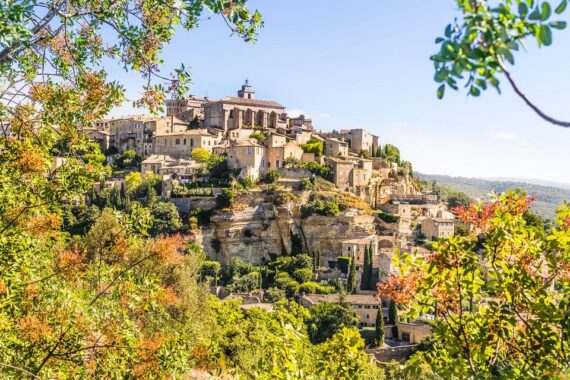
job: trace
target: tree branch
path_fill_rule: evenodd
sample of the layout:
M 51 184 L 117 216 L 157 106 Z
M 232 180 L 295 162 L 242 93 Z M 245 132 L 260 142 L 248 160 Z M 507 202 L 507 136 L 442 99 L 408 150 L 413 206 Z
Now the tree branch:
M 562 121 L 549 116 L 545 113 L 527 97 L 517 85 L 513 79 L 510 73 L 507 69 L 505 64 L 500 58 L 496 57 L 498 63 L 505 75 L 511 86 L 517 95 L 538 115 L 543 119 L 548 122 L 552 124 L 566 128 L 570 128 L 570 122 Z

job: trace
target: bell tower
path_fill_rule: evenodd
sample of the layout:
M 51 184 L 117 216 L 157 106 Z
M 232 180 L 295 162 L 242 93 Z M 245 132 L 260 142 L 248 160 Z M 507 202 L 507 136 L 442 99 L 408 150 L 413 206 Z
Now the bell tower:
M 251 99 L 255 99 L 255 92 L 249 84 L 248 78 L 247 80 L 246 78 L 244 85 L 242 85 L 241 90 L 238 91 L 238 97 L 240 98 Z

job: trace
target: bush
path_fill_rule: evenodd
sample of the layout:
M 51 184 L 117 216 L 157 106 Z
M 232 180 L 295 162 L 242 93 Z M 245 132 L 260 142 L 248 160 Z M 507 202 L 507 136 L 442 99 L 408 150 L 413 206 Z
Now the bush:
M 337 216 L 339 213 L 347 208 L 347 204 L 341 199 L 334 194 L 313 194 L 309 197 L 309 201 L 301 207 L 301 212 L 302 216 L 306 218 L 314 213 L 325 216 Z
M 281 174 L 280 173 L 277 169 L 269 169 L 265 175 L 264 181 L 267 183 L 276 183 L 280 177 Z
M 378 217 L 383 221 L 390 224 L 392 223 L 396 223 L 399 221 L 400 217 L 397 215 L 389 213 L 384 212 L 380 212 L 379 214 L 378 212 Z
M 302 191 L 303 190 L 311 190 L 314 188 L 314 184 L 312 180 L 309 178 L 302 178 L 300 181 Z
M 192 150 L 192 159 L 197 162 L 199 163 L 206 164 L 210 161 L 212 154 L 207 150 L 203 148 L 197 148 Z
M 324 142 L 319 140 L 312 138 L 305 144 L 302 144 L 301 147 L 305 153 L 314 153 L 316 157 L 318 157 L 322 156 L 324 149 Z
M 338 266 L 342 273 L 346 274 L 347 272 L 348 274 L 348 269 L 351 263 L 351 257 L 341 256 L 337 259 Z
M 265 302 L 274 303 L 286 298 L 285 290 L 274 287 L 267 289 L 265 293 L 264 300 Z
M 212 285 L 217 286 L 218 275 L 219 275 L 221 269 L 221 265 L 219 262 L 215 261 L 204 261 L 200 270 L 200 276 L 203 282 L 206 278 L 210 278 L 213 279 Z
M 250 292 L 257 289 L 261 288 L 261 276 L 259 272 L 253 271 L 241 277 L 235 279 L 231 284 L 227 286 L 228 291 L 232 293 L 239 293 Z
M 288 284 L 293 280 L 288 273 L 284 272 L 280 272 L 275 276 L 274 283 L 275 287 L 279 288 L 280 289 L 285 289 Z
M 313 273 L 311 269 L 307 268 L 300 268 L 302 269 L 298 269 L 293 272 L 293 278 L 301 284 L 310 281 L 313 277 Z
M 256 139 L 259 141 L 264 141 L 268 138 L 267 137 L 263 132 L 259 131 L 253 131 L 255 132 L 251 133 L 249 137 L 252 138 Z
M 293 280 L 286 284 L 285 289 L 284 289 L 287 296 L 288 297 L 290 298 L 296 296 L 299 292 L 300 285 L 297 281 Z
M 219 207 L 224 208 L 231 208 L 233 204 L 234 199 L 236 195 L 236 193 L 233 189 L 227 188 L 225 188 L 222 192 L 222 193 L 217 196 L 217 202 Z
M 173 203 L 165 202 L 156 202 L 151 205 L 150 210 L 151 214 L 153 217 L 153 224 L 149 231 L 152 237 L 164 234 L 171 234 L 180 230 L 183 225 L 179 215 L 178 209 L 176 207 Z

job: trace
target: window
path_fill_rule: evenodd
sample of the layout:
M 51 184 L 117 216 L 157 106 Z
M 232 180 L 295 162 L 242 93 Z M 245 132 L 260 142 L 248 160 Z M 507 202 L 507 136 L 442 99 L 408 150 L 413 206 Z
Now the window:
M 190 146 L 193 147 L 194 145 L 194 140 L 192 139 L 190 139 Z
M 176 145 L 180 145 L 180 140 L 178 137 L 175 142 Z
M 187 140 L 185 138 L 183 141 L 184 146 L 185 145 L 187 144 Z
M 253 153 L 253 148 L 251 147 L 246 147 L 246 154 L 248 155 L 252 155 Z

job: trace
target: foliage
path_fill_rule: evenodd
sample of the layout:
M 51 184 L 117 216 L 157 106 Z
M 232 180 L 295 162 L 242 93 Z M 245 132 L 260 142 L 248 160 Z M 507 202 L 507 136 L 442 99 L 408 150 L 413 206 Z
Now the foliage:
M 153 222 L 149 232 L 152 236 L 156 236 L 166 234 L 172 234 L 179 231 L 182 227 L 182 222 L 178 213 L 178 210 L 174 204 L 169 202 L 157 202 L 152 204 L 149 210 L 152 216 Z
M 284 290 L 274 287 L 267 289 L 265 292 L 264 298 L 265 302 L 274 303 L 282 300 L 286 298 L 286 295 Z
M 350 269 L 347 281 L 347 289 L 346 289 L 348 293 L 355 293 L 357 289 L 356 280 L 356 260 L 351 258 L 350 263 Z
M 256 139 L 259 141 L 264 141 L 268 138 L 267 137 L 263 132 L 259 131 L 255 131 L 250 134 L 249 138 Z
M 192 150 L 192 159 L 197 162 L 201 164 L 206 164 L 210 162 L 212 155 L 212 153 L 207 150 L 203 148 L 196 148 Z
M 292 274 L 292 277 L 301 284 L 312 280 L 313 276 L 313 272 L 311 268 L 298 268 L 300 269 L 296 269 Z
M 372 256 L 368 246 L 365 246 L 364 253 L 363 267 L 361 279 L 361 290 L 371 290 L 369 286 L 371 280 L 372 272 Z
M 410 364 L 427 363 L 435 373 L 445 378 L 458 377 L 549 378 L 568 371 L 568 361 L 564 359 L 568 344 L 568 335 L 561 333 L 567 329 L 569 292 L 570 244 L 570 206 L 566 203 L 560 208 L 555 226 L 547 235 L 536 233 L 534 227 L 527 225 L 523 215 L 530 208 L 533 198 L 519 192 L 508 192 L 496 196 L 490 204 L 461 207 L 456 210 L 459 218 L 471 228 L 469 236 L 456 236 L 436 244 L 436 252 L 425 258 L 412 258 L 406 254 L 399 255 L 399 265 L 402 275 L 393 277 L 379 287 L 379 293 L 392 299 L 407 308 L 408 316 L 413 318 L 426 313 L 436 314 L 439 318 L 432 331 L 433 347 L 429 353 L 418 352 Z
M 202 281 L 209 279 L 210 284 L 214 286 L 218 286 L 218 279 L 221 269 L 221 264 L 216 261 L 204 261 L 200 269 L 200 277 Z
M 384 344 L 384 319 L 383 308 L 381 304 L 381 302 L 378 306 L 378 310 L 376 319 L 375 323 L 375 327 L 374 346 L 378 347 L 382 347 Z
M 508 72 L 507 65 L 514 65 L 514 55 L 520 48 L 525 46 L 525 39 L 535 39 L 539 47 L 552 45 L 553 29 L 565 29 L 568 22 L 557 19 L 565 10 L 568 4 L 567 0 L 561 0 L 554 11 L 550 1 L 518 0 L 504 0 L 499 2 L 481 1 L 458 1 L 457 3 L 462 14 L 462 18 L 446 26 L 443 37 L 437 37 L 436 42 L 440 47 L 439 52 L 431 57 L 435 66 L 435 82 L 441 83 L 437 91 L 437 97 L 442 98 L 447 87 L 457 90 L 461 81 L 470 96 L 478 96 L 490 87 L 500 90 L 499 74 L 504 73 L 516 92 L 529 104 L 528 98 L 519 90 Z M 551 122 L 536 106 L 530 105 L 539 115 Z M 568 127 L 568 122 L 560 124 Z
M 341 300 L 339 303 L 325 302 L 321 302 L 311 307 L 310 310 L 311 315 L 307 320 L 308 331 L 311 342 L 316 343 L 320 343 L 325 341 L 342 329 L 346 327 L 356 326 L 357 319 L 351 305 Z
M 231 208 L 233 204 L 236 193 L 233 189 L 228 188 L 222 189 L 222 193 L 217 196 L 217 202 L 219 207 L 224 208 Z
M 253 271 L 237 278 L 234 278 L 232 282 L 227 286 L 227 290 L 232 293 L 244 293 L 253 291 L 261 288 L 261 277 L 260 273 L 256 271 Z
M 321 157 L 323 155 L 324 149 L 324 142 L 313 138 L 311 138 L 307 143 L 303 144 L 300 146 L 306 154 L 307 153 L 314 153 L 316 158 L 317 157 Z
M 200 128 L 200 122 L 197 115 L 192 120 L 188 125 L 188 129 L 196 129 Z
M 447 198 L 448 206 L 451 209 L 461 206 L 467 206 L 472 203 L 471 202 L 471 198 L 466 194 L 462 192 L 453 192 L 449 194 L 448 194 Z
M 398 314 L 398 312 L 396 304 L 394 300 L 390 300 L 388 312 L 388 318 L 387 322 L 391 325 L 395 325 L 398 320 L 397 312 Z
M 266 173 L 264 179 L 265 182 L 268 183 L 276 183 L 280 177 L 281 175 L 278 169 L 269 169 Z
M 313 281 L 309 281 L 301 284 L 298 289 L 298 292 L 304 294 L 330 294 L 335 293 L 335 288 L 331 286 L 325 284 L 317 283 Z
M 301 206 L 301 210 L 302 216 L 306 218 L 314 213 L 325 216 L 337 216 L 341 211 L 346 209 L 347 205 L 343 202 L 339 200 L 340 199 L 333 194 L 329 195 L 314 193 L 310 195 L 308 202 Z
M 339 256 L 337 259 L 337 264 L 342 273 L 347 274 L 349 271 L 349 267 L 351 264 L 351 258 L 346 256 Z
M 314 183 L 311 178 L 308 178 L 304 177 L 306 178 L 301 178 L 300 183 L 302 191 L 303 190 L 312 190 L 314 187 Z
M 135 168 L 139 166 L 142 160 L 141 156 L 137 154 L 134 150 L 130 149 L 132 150 L 127 150 L 117 156 L 114 163 L 117 167 L 122 169 L 127 168 Z
M 400 153 L 399 149 L 395 146 L 390 144 L 387 144 L 382 147 L 381 157 L 385 159 L 387 162 L 392 163 L 400 163 Z
M 381 211 L 382 212 L 378 212 L 377 215 L 380 219 L 386 223 L 390 224 L 398 222 L 400 218 L 399 215 L 389 213 Z

